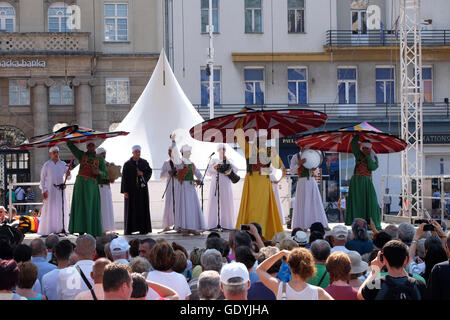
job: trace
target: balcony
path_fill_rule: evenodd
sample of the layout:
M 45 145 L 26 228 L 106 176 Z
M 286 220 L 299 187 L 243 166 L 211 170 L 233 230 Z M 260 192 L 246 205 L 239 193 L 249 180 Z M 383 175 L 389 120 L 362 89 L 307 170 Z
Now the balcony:
M 328 30 L 326 34 L 326 46 L 331 47 L 382 47 L 397 46 L 399 45 L 400 37 L 399 33 L 394 30 L 369 30 L 365 31 L 357 30 L 359 31 L 347 30 Z M 450 46 L 450 30 L 422 30 L 421 34 L 422 38 L 422 46 Z M 407 40 L 412 43 L 413 39 L 412 37 Z
M 26 33 L 0 33 L 0 54 L 6 55 L 23 54 L 31 54 L 36 55 L 43 54 L 47 55 L 52 54 L 66 54 L 70 55 L 77 54 L 85 54 L 89 53 L 89 40 L 90 32 L 51 33 L 45 32 L 28 32 Z
M 391 104 L 362 103 L 354 104 L 318 103 L 312 103 L 307 105 L 270 104 L 262 105 L 250 105 L 246 107 L 258 110 L 295 109 L 305 109 L 323 112 L 327 114 L 329 121 L 371 121 L 375 120 L 380 121 L 387 121 L 396 122 L 400 121 L 401 107 L 399 103 Z M 423 116 L 424 120 L 431 120 L 450 121 L 450 107 L 448 103 L 423 103 Z M 239 112 L 245 106 L 242 104 L 224 104 L 215 106 L 214 113 L 215 117 L 218 117 Z M 209 119 L 209 106 L 193 105 L 196 109 L 205 120 Z

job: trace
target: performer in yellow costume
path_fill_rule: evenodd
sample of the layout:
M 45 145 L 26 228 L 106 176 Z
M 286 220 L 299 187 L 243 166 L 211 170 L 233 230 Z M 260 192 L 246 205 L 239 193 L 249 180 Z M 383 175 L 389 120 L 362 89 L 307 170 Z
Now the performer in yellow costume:
M 244 183 L 239 213 L 236 225 L 236 229 L 240 229 L 240 226 L 255 222 L 259 223 L 262 228 L 264 238 L 270 240 L 276 233 L 284 231 L 282 226 L 276 200 L 274 194 L 270 177 L 270 165 L 279 170 L 283 165 L 279 155 L 260 141 L 260 145 L 258 146 L 255 138 L 251 144 L 246 141 L 242 130 L 237 130 L 236 135 L 237 141 L 240 147 L 244 152 L 247 164 L 247 172 Z

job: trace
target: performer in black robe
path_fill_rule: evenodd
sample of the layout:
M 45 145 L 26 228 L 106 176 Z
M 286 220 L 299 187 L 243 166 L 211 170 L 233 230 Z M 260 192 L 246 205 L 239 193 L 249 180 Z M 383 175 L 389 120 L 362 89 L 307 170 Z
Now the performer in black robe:
M 137 231 L 141 234 L 152 233 L 150 214 L 150 206 L 148 188 L 147 183 L 151 177 L 152 171 L 148 162 L 140 157 L 141 146 L 132 146 L 133 157 L 124 164 L 122 174 L 121 193 L 123 193 L 125 198 L 124 213 L 124 230 L 125 235 L 129 235 Z

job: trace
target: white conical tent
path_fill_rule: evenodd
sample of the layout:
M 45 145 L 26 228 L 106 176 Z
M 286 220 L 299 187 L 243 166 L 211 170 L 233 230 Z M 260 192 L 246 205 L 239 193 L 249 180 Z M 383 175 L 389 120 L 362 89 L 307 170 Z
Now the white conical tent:
M 191 160 L 200 169 L 205 169 L 211 152 L 216 152 L 217 144 L 213 143 L 207 143 L 195 140 L 189 135 L 189 129 L 203 121 L 203 119 L 193 106 L 184 93 L 174 75 L 163 50 L 159 60 L 147 85 L 132 109 L 118 126 L 116 131 L 128 131 L 129 135 L 106 140 L 101 146 L 107 150 L 107 161 L 113 162 L 117 165 L 123 165 L 132 155 L 131 150 L 132 146 L 138 145 L 142 146 L 141 157 L 147 160 L 153 169 L 160 169 L 164 161 L 168 159 L 167 149 L 171 144 L 170 134 L 176 131 L 177 145 L 179 149 L 185 144 L 192 146 L 192 153 Z M 227 144 L 227 155 L 239 169 L 245 169 L 245 159 Z M 156 170 L 153 178 L 159 179 L 159 170 Z

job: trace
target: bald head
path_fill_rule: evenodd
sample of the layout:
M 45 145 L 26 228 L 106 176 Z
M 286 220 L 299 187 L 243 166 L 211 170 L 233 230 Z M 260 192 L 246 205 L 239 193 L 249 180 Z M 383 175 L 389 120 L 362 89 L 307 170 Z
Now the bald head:
M 32 250 L 32 256 L 35 257 L 46 257 L 47 252 L 45 244 L 43 240 L 39 238 L 37 239 L 33 239 L 30 244 L 30 246 Z
M 91 274 L 91 276 L 96 284 L 98 283 L 102 283 L 103 279 L 103 276 L 105 267 L 111 263 L 111 261 L 105 258 L 100 258 L 96 260 L 93 265 L 93 270 Z
M 76 240 L 76 248 L 75 250 L 80 260 L 92 260 L 94 256 L 95 253 L 96 241 L 94 237 L 88 234 L 85 234 L 81 236 Z

